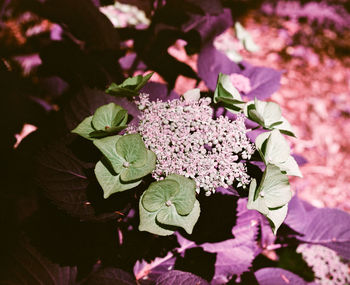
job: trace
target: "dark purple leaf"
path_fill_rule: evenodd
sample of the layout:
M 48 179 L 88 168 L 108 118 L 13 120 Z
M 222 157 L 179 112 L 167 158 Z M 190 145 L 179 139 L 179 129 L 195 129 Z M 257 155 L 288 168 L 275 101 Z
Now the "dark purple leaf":
M 155 101 L 158 99 L 162 101 L 165 101 L 177 99 L 181 98 L 179 96 L 174 90 L 168 91 L 167 85 L 161 83 L 155 82 L 148 82 L 141 90 L 140 92 L 143 93 L 149 94 L 149 97 L 150 101 Z
M 112 284 L 125 285 L 135 285 L 137 284 L 135 278 L 129 273 L 123 270 L 116 268 L 111 267 L 107 267 L 99 270 L 98 271 L 93 273 L 89 279 L 85 282 L 84 281 L 83 285 L 108 285 Z
M 94 164 L 81 161 L 67 146 L 72 140 L 73 135 L 63 139 L 50 146 L 45 150 L 41 152 L 37 160 L 38 164 L 37 169 L 37 175 L 36 179 L 39 185 L 43 190 L 45 194 L 58 208 L 62 209 L 69 214 L 82 220 L 95 220 L 104 219 L 108 217 L 112 218 L 119 216 L 115 213 L 108 213 L 97 215 L 95 209 L 88 198 L 88 188 L 90 183 L 87 174 L 87 169 L 94 167 Z M 95 184 L 93 191 L 98 193 L 101 191 Z
M 247 63 L 244 63 L 245 69 L 239 73 L 249 78 L 252 90 L 247 94 L 246 94 L 248 98 L 253 99 L 256 97 L 261 100 L 269 98 L 273 93 L 279 89 L 280 85 L 280 81 L 282 72 L 270 68 L 253 66 Z
M 197 64 L 199 77 L 203 80 L 208 88 L 212 90 L 215 90 L 218 75 L 220 72 L 226 74 L 237 73 L 241 72 L 239 66 L 228 58 L 225 54 L 217 50 L 212 44 L 208 44 L 200 51 Z
M 96 89 L 84 88 L 74 96 L 66 106 L 65 106 L 63 111 L 66 124 L 69 131 L 73 129 L 84 119 L 89 116 L 93 114 L 97 108 L 108 103 L 113 102 L 121 106 L 128 111 L 128 114 L 132 116 L 131 124 L 137 124 L 138 122 L 139 111 L 137 108 L 136 104 L 126 98 L 116 98 L 101 91 Z
M 2 272 L 0 276 L 0 284 L 19 284 L 42 285 L 42 284 L 49 285 L 72 285 L 76 284 L 77 271 L 76 267 L 62 266 L 53 263 L 43 256 L 26 240 L 20 242 L 14 249 L 9 252 L 9 255 L 2 255 Z
M 304 285 L 309 284 L 300 277 L 286 270 L 279 268 L 263 268 L 254 273 L 260 285 L 284 285 L 288 284 L 299 285 Z
M 315 208 L 307 210 L 301 201 L 295 195 L 289 204 L 289 211 L 285 223 L 292 229 L 301 234 L 301 236 L 296 236 L 300 241 L 313 244 L 317 244 L 325 246 L 337 252 L 338 254 L 346 259 L 350 259 L 350 215 L 347 213 L 337 209 L 321 208 Z
M 158 277 L 155 284 L 158 285 L 178 284 L 187 285 L 194 285 L 192 284 L 201 285 L 209 285 L 209 283 L 205 280 L 191 273 L 175 270 L 173 270 L 166 273 L 165 273 Z

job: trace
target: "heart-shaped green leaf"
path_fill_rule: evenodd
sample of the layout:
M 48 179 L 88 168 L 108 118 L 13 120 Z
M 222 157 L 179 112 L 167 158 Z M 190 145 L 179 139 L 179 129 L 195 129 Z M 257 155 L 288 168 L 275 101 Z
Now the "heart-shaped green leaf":
M 264 199 L 265 203 L 268 208 L 275 208 L 280 207 L 284 205 L 289 202 L 292 196 L 292 192 L 291 192 L 289 184 L 288 177 L 284 174 L 281 171 L 276 165 L 268 164 L 263 175 L 262 181 L 260 185 L 255 194 L 255 199 Z
M 267 215 L 266 216 L 269 220 L 274 234 L 276 235 L 278 229 L 281 225 L 285 219 L 287 215 L 288 209 L 288 204 L 287 204 L 283 206 L 275 209 L 269 209 L 269 211 Z
M 271 132 L 266 132 L 259 135 L 256 139 L 255 143 L 258 150 L 266 165 L 267 164 L 273 164 L 279 167 L 281 171 L 285 172 L 285 174 L 290 175 L 302 177 L 302 175 L 296 162 L 290 154 L 290 148 L 288 143 L 282 135 L 281 135 L 279 130 L 274 130 Z
M 148 155 L 147 150 L 141 137 L 139 134 L 129 134 L 122 136 L 117 142 L 116 147 L 117 153 L 127 162 L 133 167 L 139 167 L 144 166 L 147 161 L 148 157 Z
M 170 234 L 169 231 L 176 227 L 181 227 L 186 230 L 187 233 L 192 233 L 193 228 L 199 216 L 200 212 L 199 202 L 195 198 L 195 183 L 191 179 L 175 174 L 171 174 L 163 180 L 152 183 L 148 189 L 143 194 L 140 200 L 140 224 L 139 229 L 148 231 L 152 233 L 161 235 Z
M 180 184 L 174 180 L 164 179 L 164 180 L 153 182 L 145 192 L 142 199 L 142 205 L 147 211 L 152 212 L 159 210 L 163 207 L 167 207 L 166 203 L 172 199 L 180 190 Z
M 143 165 L 139 167 L 135 166 L 135 164 L 131 164 L 127 167 L 123 167 L 125 168 L 121 171 L 121 180 L 124 181 L 131 181 L 139 179 L 145 176 L 150 173 L 155 169 L 156 163 L 156 156 L 153 151 L 147 150 L 147 159 L 144 165 Z
M 196 199 L 192 210 L 188 215 L 183 216 L 178 214 L 175 205 L 171 205 L 170 207 L 164 208 L 160 210 L 159 211 L 156 217 L 157 221 L 162 224 L 170 226 L 174 226 L 183 228 L 188 234 L 191 234 L 200 214 L 200 207 L 199 203 Z
M 97 108 L 93 116 L 92 121 L 92 125 L 95 130 L 97 130 L 108 131 L 111 127 L 115 127 L 121 125 L 125 125 L 127 121 L 127 112 L 120 106 L 114 103 L 109 103 L 109 104 L 101 106 L 102 107 Z
M 194 206 L 194 204 L 196 200 L 196 190 L 195 192 L 196 186 L 194 180 L 185 177 L 181 175 L 176 174 L 172 174 L 168 176 L 167 176 L 166 180 L 173 180 L 177 181 L 180 186 L 180 190 L 171 200 L 172 202 L 175 206 L 177 213 L 181 215 L 188 215 L 192 210 Z
M 94 144 L 102 153 L 108 160 L 111 164 L 113 168 L 116 173 L 120 173 L 124 168 L 123 167 L 124 162 L 125 164 L 125 159 L 117 153 L 117 151 L 116 147 L 117 143 L 122 137 L 117 135 L 116 136 L 112 136 L 103 138 L 99 140 L 94 140 Z
M 174 233 L 174 229 L 160 224 L 156 221 L 156 217 L 158 213 L 158 211 L 150 212 L 146 210 L 143 206 L 141 202 L 143 199 L 145 193 L 141 196 L 139 204 L 139 211 L 140 221 L 139 228 L 137 228 L 141 231 L 146 231 L 156 235 L 165 236 L 170 235 Z
M 96 130 L 92 127 L 92 120 L 93 116 L 90 116 L 86 118 L 75 128 L 70 132 L 75 133 L 87 139 L 92 140 L 93 138 L 89 136 L 91 135 L 89 134 L 92 132 Z
M 141 183 L 141 180 L 136 181 L 131 183 L 126 183 L 120 180 L 120 175 L 115 173 L 113 170 L 108 168 L 108 164 L 104 163 L 100 160 L 96 165 L 94 171 L 97 179 L 103 190 L 105 199 L 107 198 L 114 193 L 121 192 L 126 190 L 131 189 L 137 186 Z

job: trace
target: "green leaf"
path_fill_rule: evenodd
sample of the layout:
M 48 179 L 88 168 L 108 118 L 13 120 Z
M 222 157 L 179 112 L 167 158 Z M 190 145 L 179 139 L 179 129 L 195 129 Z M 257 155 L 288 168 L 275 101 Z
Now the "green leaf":
M 257 188 L 257 183 L 255 179 L 254 178 L 251 182 L 249 190 L 248 201 L 247 208 L 256 210 L 265 215 L 267 215 L 269 211 L 267 206 L 266 205 L 264 200 L 262 199 L 255 199 Z
M 137 186 L 141 183 L 141 180 L 130 183 L 126 183 L 121 181 L 120 179 L 120 175 L 113 172 L 115 171 L 108 169 L 107 164 L 105 164 L 101 161 L 99 161 L 96 165 L 94 171 L 97 179 L 103 190 L 105 199 L 107 198 L 114 193 L 121 192 L 126 190 L 131 189 Z
M 290 156 L 290 147 L 288 143 L 280 132 L 279 130 L 273 130 L 270 134 L 266 144 L 266 150 L 264 154 L 266 164 L 270 163 L 271 164 L 279 165 L 281 163 L 285 162 Z
M 170 199 L 175 206 L 177 211 L 180 215 L 188 215 L 192 210 L 194 206 L 194 204 L 196 200 L 196 185 L 194 181 L 194 180 L 185 177 L 181 175 L 176 174 L 172 174 L 168 176 L 167 175 L 166 180 L 174 180 L 178 183 L 180 187 L 180 191 L 172 198 Z
M 169 228 L 162 226 L 158 223 L 156 221 L 156 217 L 158 213 L 158 211 L 150 212 L 145 209 L 142 204 L 143 196 L 145 195 L 145 191 L 144 193 L 140 198 L 139 207 L 139 211 L 140 219 L 139 230 L 142 231 L 146 231 L 156 235 L 165 236 L 170 235 L 174 233 L 174 231 Z
M 122 157 L 133 167 L 139 167 L 144 166 L 148 158 L 148 155 L 147 150 L 141 137 L 140 134 L 129 134 L 122 136 L 117 142 L 116 147 L 117 153 Z
M 161 209 L 156 216 L 157 221 L 162 224 L 170 226 L 174 226 L 183 228 L 188 234 L 192 234 L 193 229 L 199 217 L 200 213 L 200 207 L 199 203 L 196 199 L 192 210 L 188 215 L 183 216 L 178 214 L 178 213 L 174 204 L 168 207 Z
M 111 164 L 113 168 L 116 173 L 119 173 L 124 169 L 123 166 L 125 159 L 117 153 L 116 147 L 117 143 L 122 136 L 121 136 L 115 135 L 117 136 L 106 137 L 99 140 L 94 140 L 93 142 L 94 144 L 102 153 L 108 160 Z
M 294 133 L 293 129 L 289 122 L 282 116 L 280 120 L 282 121 L 282 124 L 275 126 L 275 128 L 280 130 L 280 132 L 284 134 L 289 136 L 296 137 Z
M 235 25 L 235 31 L 237 39 L 241 42 L 245 49 L 250 52 L 255 52 L 260 50 L 259 46 L 257 46 L 253 40 L 252 36 L 248 33 L 244 27 L 238 22 L 236 22 Z
M 237 113 L 242 110 L 242 105 L 246 103 L 244 102 L 243 102 L 239 92 L 238 91 L 233 85 L 231 82 L 230 76 L 225 74 L 219 73 L 218 78 L 217 85 L 214 94 L 214 103 L 222 102 L 224 107 L 228 110 L 233 113 Z
M 131 97 L 136 96 L 138 95 L 140 90 L 148 81 L 152 76 L 153 72 L 144 76 L 140 75 L 128 78 L 125 80 L 120 84 L 113 83 L 107 88 L 106 93 L 110 94 L 114 96 L 120 96 Z
M 140 200 L 140 230 L 145 230 L 157 234 L 170 234 L 167 231 L 174 227 L 182 227 L 187 233 L 191 234 L 194 226 L 199 217 L 200 211 L 199 203 L 195 198 L 195 182 L 188 178 L 175 174 L 171 174 L 163 180 L 152 183 L 148 189 L 143 194 Z
M 267 164 L 273 164 L 279 167 L 281 171 L 285 172 L 285 174 L 290 175 L 302 177 L 302 175 L 296 162 L 290 154 L 290 148 L 288 143 L 282 135 L 281 135 L 279 130 L 274 130 L 271 132 L 266 132 L 259 135 L 256 139 L 255 143 L 258 150 L 266 165 Z
M 101 130 L 98 130 L 94 131 L 89 134 L 90 138 L 94 139 L 101 138 L 108 136 L 114 135 L 116 134 L 127 127 L 126 125 L 122 125 L 122 126 L 107 128 L 109 129 L 105 131 Z
M 179 183 L 174 180 L 164 179 L 164 180 L 153 182 L 149 187 L 144 193 L 142 200 L 142 204 L 145 209 L 150 212 L 156 211 L 162 208 L 162 207 L 166 207 L 166 202 L 172 198 L 180 191 L 180 187 Z
M 282 171 L 286 173 L 286 175 L 293 176 L 303 177 L 298 165 L 294 158 L 291 156 L 289 156 L 287 160 L 284 162 L 278 165 L 278 166 Z
M 90 116 L 86 118 L 75 128 L 70 132 L 75 133 L 87 139 L 92 140 L 92 139 L 89 134 L 94 131 L 94 128 L 92 126 L 92 120 L 93 116 Z
M 281 225 L 285 219 L 287 215 L 288 209 L 288 204 L 287 204 L 283 206 L 275 209 L 269 209 L 269 211 L 266 217 L 269 219 L 273 233 L 276 235 L 278 229 Z
M 101 106 L 102 107 L 97 108 L 93 116 L 92 121 L 92 125 L 95 130 L 99 130 L 106 131 L 112 127 L 117 127 L 120 123 L 125 122 L 121 125 L 125 125 L 125 124 L 127 120 L 127 112 L 120 106 L 114 103 L 109 103 L 109 104 Z
M 130 181 L 138 179 L 143 177 L 150 173 L 155 169 L 156 163 L 156 156 L 153 151 L 147 150 L 147 159 L 144 165 L 139 167 L 137 167 L 132 164 L 131 163 L 129 167 L 124 168 L 122 172 L 121 173 L 121 180 L 126 181 Z
M 255 198 L 264 200 L 265 203 L 268 208 L 275 208 L 280 207 L 284 205 L 289 202 L 292 196 L 292 192 L 291 192 L 289 184 L 288 177 L 284 174 L 281 171 L 276 165 L 268 164 L 263 175 L 262 182 L 257 190 Z

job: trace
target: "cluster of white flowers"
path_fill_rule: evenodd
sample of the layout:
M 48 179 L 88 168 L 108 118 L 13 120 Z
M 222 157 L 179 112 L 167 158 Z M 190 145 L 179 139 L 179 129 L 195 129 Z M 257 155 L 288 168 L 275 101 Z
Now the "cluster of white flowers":
M 319 245 L 300 244 L 297 249 L 297 252 L 302 254 L 303 257 L 307 263 L 313 270 L 315 274 L 316 282 L 323 285 L 344 285 L 350 283 L 350 278 L 349 265 L 342 262 L 337 254 L 332 250 L 326 247 Z
M 239 114 L 234 122 L 225 117 L 221 116 L 214 121 L 213 116 L 213 110 L 209 105 L 211 101 L 209 98 L 188 101 L 181 99 L 164 102 L 160 101 L 150 102 L 147 94 L 141 94 L 140 99 L 137 103 L 142 112 L 139 127 L 135 129 L 129 128 L 128 133 L 138 131 L 142 136 L 147 147 L 157 155 L 157 165 L 152 177 L 159 180 L 172 173 L 180 174 L 195 180 L 198 192 L 200 188 L 206 191 L 206 195 L 210 195 L 219 187 L 227 188 L 236 182 L 239 187 L 245 188 L 251 181 L 246 171 L 245 160 L 249 160 L 255 149 L 254 146 L 249 140 L 246 135 L 247 130 L 244 123 L 245 118 L 243 114 Z

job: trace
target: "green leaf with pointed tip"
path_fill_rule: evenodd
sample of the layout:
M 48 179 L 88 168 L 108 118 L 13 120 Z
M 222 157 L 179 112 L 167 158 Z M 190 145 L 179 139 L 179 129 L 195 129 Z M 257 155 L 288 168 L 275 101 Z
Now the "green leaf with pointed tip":
M 257 184 L 255 179 L 254 178 L 251 182 L 249 190 L 248 200 L 247 207 L 248 209 L 252 209 L 256 210 L 265 215 L 267 215 L 269 211 L 267 206 L 266 205 L 264 200 L 262 199 L 255 199 L 257 188 Z
M 280 130 L 280 132 L 289 136 L 296 137 L 294 133 L 293 129 L 289 122 L 282 116 L 281 118 L 282 124 L 275 126 L 275 128 Z
M 123 171 L 121 173 L 121 180 L 124 181 L 129 181 L 136 180 L 145 176 L 150 173 L 155 169 L 156 163 L 156 155 L 151 150 L 147 150 L 147 158 L 146 162 L 143 166 L 137 167 L 132 164 L 128 167 L 125 167 Z
M 188 234 L 192 234 L 193 228 L 197 221 L 199 217 L 200 213 L 200 207 L 199 203 L 196 199 L 192 210 L 188 215 L 183 216 L 178 214 L 178 213 L 174 204 L 160 210 L 156 216 L 157 221 L 161 224 L 167 225 L 170 226 L 174 226 L 183 228 Z
M 266 102 L 259 100 L 255 97 L 254 104 L 248 102 L 245 108 L 245 112 L 248 116 L 248 118 L 256 122 L 265 128 L 271 128 L 271 126 L 276 126 L 276 128 L 280 125 L 282 125 L 278 122 L 282 121 L 281 110 L 278 104 L 277 104 L 273 102 Z
M 279 130 L 274 130 L 271 132 L 266 132 L 259 135 L 256 139 L 255 144 L 261 156 L 266 164 L 273 164 L 280 168 L 281 171 L 285 172 L 286 175 L 289 175 L 303 177 L 296 162 L 290 154 L 290 148 L 288 143 L 281 134 Z
M 144 76 L 140 75 L 128 78 L 125 80 L 120 84 L 113 83 L 107 88 L 106 93 L 110 94 L 114 96 L 121 96 L 130 97 L 137 96 L 140 90 L 148 81 L 152 76 L 153 72 Z
M 287 215 L 288 209 L 288 204 L 287 204 L 283 206 L 275 209 L 269 209 L 269 211 L 266 217 L 269 219 L 270 223 L 272 229 L 274 234 L 276 235 L 278 229 L 284 221 Z
M 289 184 L 288 177 L 284 174 L 281 171 L 276 165 L 268 164 L 263 175 L 262 181 L 257 190 L 255 194 L 255 199 L 260 199 L 264 200 L 265 204 L 268 208 L 275 208 L 280 207 L 284 205 L 289 202 L 292 196 L 292 192 L 291 192 Z
M 124 168 L 123 169 L 123 164 L 125 161 L 125 159 L 117 153 L 117 151 L 116 147 L 117 143 L 122 137 L 117 135 L 116 136 L 112 136 L 103 138 L 99 140 L 94 140 L 93 142 L 94 144 L 102 153 L 108 160 L 111 164 L 113 168 L 116 173 L 120 173 Z
M 141 180 L 130 183 L 125 183 L 120 180 L 120 175 L 113 172 L 113 170 L 108 169 L 108 165 L 103 163 L 102 161 L 98 161 L 96 165 L 94 171 L 97 179 L 103 190 L 105 199 L 109 197 L 111 195 L 115 193 L 120 192 L 131 189 L 137 186 L 141 183 Z
M 291 156 L 289 156 L 287 160 L 284 162 L 278 165 L 281 170 L 287 174 L 285 175 L 294 176 L 303 177 L 298 165 L 294 158 Z
M 236 22 L 235 25 L 235 31 L 237 39 L 241 42 L 245 49 L 250 52 L 255 52 L 260 50 L 259 46 L 257 46 L 252 37 L 246 30 L 239 22 Z
M 220 73 L 219 72 L 217 85 L 214 94 L 214 101 L 215 103 L 222 102 L 224 107 L 228 110 L 233 113 L 237 113 L 241 111 L 242 107 L 245 102 L 243 102 L 241 97 L 238 91 L 233 85 L 231 82 L 230 76 L 225 74 Z
M 178 182 L 180 186 L 180 190 L 174 197 L 170 199 L 173 204 L 175 205 L 177 213 L 181 215 L 188 215 L 192 210 L 194 206 L 194 204 L 196 200 L 196 185 L 194 181 L 194 180 L 185 177 L 181 175 L 176 174 L 172 174 L 168 176 L 167 176 L 165 180 L 174 180 Z
M 102 107 L 97 108 L 93 116 L 92 121 L 92 125 L 95 130 L 109 131 L 107 130 L 112 127 L 116 127 L 122 122 L 126 120 L 127 120 L 127 112 L 120 106 L 114 103 L 109 103 L 109 104 L 101 106 Z
M 273 130 L 270 134 L 266 144 L 266 149 L 264 155 L 266 164 L 271 163 L 269 164 L 274 164 L 279 166 L 279 164 L 284 162 L 289 158 L 290 154 L 290 147 L 288 143 L 280 132 L 279 130 Z
M 162 208 L 162 207 L 166 207 L 166 202 L 175 196 L 180 190 L 180 186 L 178 182 L 174 180 L 168 179 L 164 179 L 164 180 L 153 182 L 149 187 L 144 193 L 142 200 L 142 205 L 147 211 L 152 212 L 156 211 Z
M 90 133 L 94 131 L 94 129 L 92 126 L 91 121 L 92 123 L 92 117 L 94 116 L 90 116 L 86 118 L 75 128 L 70 132 L 75 133 L 87 139 L 92 140 L 91 136 L 90 138 Z
M 146 162 L 148 158 L 148 155 L 147 150 L 141 137 L 140 134 L 129 134 L 122 136 L 117 142 L 116 147 L 117 153 L 122 157 L 133 167 L 139 167 L 143 166 Z
M 153 234 L 164 236 L 170 235 L 174 233 L 174 230 L 172 230 L 166 227 L 162 227 L 158 222 L 157 224 L 156 217 L 159 211 L 150 212 L 145 209 L 142 204 L 142 201 L 145 194 L 145 191 L 144 193 L 141 197 L 139 203 L 139 209 L 140 221 L 139 228 L 137 228 L 141 231 L 145 231 L 149 232 Z

